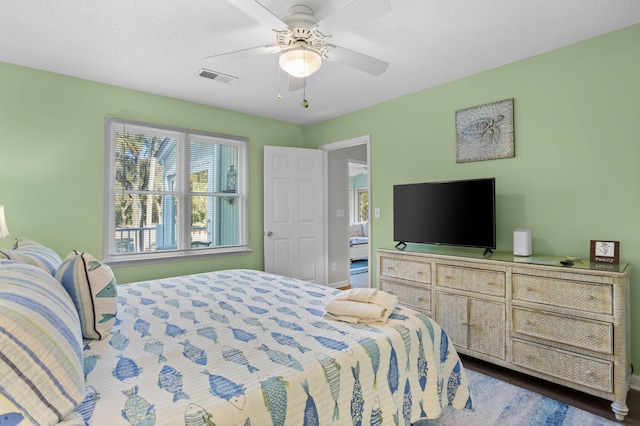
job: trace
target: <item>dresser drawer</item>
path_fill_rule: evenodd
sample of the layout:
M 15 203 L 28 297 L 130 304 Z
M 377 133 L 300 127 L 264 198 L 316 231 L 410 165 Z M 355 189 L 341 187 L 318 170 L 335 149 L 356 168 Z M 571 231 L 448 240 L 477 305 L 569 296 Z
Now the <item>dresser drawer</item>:
M 479 269 L 466 268 L 443 265 L 437 265 L 437 284 L 440 286 L 470 291 L 485 294 L 503 297 L 505 296 L 505 284 L 506 280 L 504 272 Z
M 613 290 L 611 285 L 556 279 L 547 277 L 513 274 L 513 300 L 519 300 L 540 303 L 590 312 L 612 315 L 613 307 Z
M 613 324 L 587 320 L 581 318 L 525 309 L 513 308 L 512 313 L 512 323 L 513 331 L 519 333 L 599 352 L 607 354 L 613 354 Z
M 414 308 L 421 311 L 431 311 L 431 291 L 430 287 L 420 287 L 398 283 L 382 279 L 379 282 L 380 286 L 380 290 L 396 295 L 400 304 Z
M 431 283 L 431 264 L 427 262 L 423 262 L 385 257 L 380 257 L 380 274 L 387 277 L 403 279 L 425 283 Z
M 613 362 L 584 356 L 565 351 L 514 339 L 512 347 L 513 364 L 577 384 L 607 392 L 613 392 Z

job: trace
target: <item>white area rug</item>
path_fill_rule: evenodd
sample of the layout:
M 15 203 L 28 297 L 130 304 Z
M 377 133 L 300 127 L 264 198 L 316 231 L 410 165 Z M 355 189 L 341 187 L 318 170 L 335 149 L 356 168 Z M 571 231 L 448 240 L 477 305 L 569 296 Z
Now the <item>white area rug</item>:
M 474 400 L 475 411 L 459 411 L 451 409 L 443 410 L 442 416 L 436 420 L 427 420 L 415 422 L 415 426 L 488 426 L 496 425 L 505 426 L 614 426 L 619 424 L 533 392 L 467 369 L 466 371 L 471 384 Z

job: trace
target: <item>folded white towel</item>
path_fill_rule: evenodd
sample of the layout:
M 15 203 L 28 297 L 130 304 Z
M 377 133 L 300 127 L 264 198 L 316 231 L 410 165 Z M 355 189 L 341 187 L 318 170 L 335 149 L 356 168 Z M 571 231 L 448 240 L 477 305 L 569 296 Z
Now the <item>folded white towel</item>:
M 397 296 L 375 289 L 351 289 L 340 293 L 330 300 L 325 307 L 325 317 L 349 322 L 374 323 L 385 323 L 388 318 L 395 309 L 398 302 Z
M 362 318 L 367 318 L 378 319 L 382 318 L 386 310 L 384 307 L 376 304 L 370 303 L 357 302 L 348 300 L 339 300 L 333 299 L 326 304 L 325 309 L 329 313 L 336 315 L 345 315 L 354 316 Z
M 386 319 L 373 319 L 363 318 L 355 316 L 342 315 L 342 316 L 335 315 L 325 312 L 322 317 L 329 320 L 335 320 L 344 322 L 364 324 L 364 323 L 373 324 L 384 324 L 386 321 Z
M 370 303 L 371 301 L 378 291 L 377 289 L 373 288 L 353 288 L 344 291 L 340 294 L 344 293 L 345 297 L 349 300 L 366 303 Z
M 331 300 L 338 301 L 346 301 L 359 302 L 378 305 L 381 306 L 390 311 L 394 310 L 398 304 L 398 300 L 397 296 L 391 294 L 374 288 L 353 288 L 339 293 Z

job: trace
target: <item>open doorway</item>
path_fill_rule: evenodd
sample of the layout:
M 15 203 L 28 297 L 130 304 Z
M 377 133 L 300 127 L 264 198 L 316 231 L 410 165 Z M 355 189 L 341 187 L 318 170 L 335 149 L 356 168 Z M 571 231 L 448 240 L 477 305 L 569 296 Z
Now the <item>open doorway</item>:
M 369 269 L 369 212 L 368 163 L 350 159 L 347 164 L 349 179 L 349 187 L 348 191 L 349 203 L 349 282 L 351 287 L 369 287 L 368 273 Z
M 369 226 L 368 207 L 370 201 L 370 180 L 371 170 L 369 160 L 369 135 L 359 137 L 318 147 L 327 152 L 326 171 L 326 223 L 327 283 L 330 287 L 343 288 L 351 286 L 351 261 L 350 230 L 352 222 L 367 222 L 366 235 L 371 239 L 371 227 Z M 366 177 L 362 176 L 367 183 L 358 186 L 366 192 L 355 190 L 351 193 L 349 162 L 359 163 L 367 168 Z M 367 259 L 367 269 L 361 273 L 353 276 L 358 278 L 359 284 L 364 287 L 369 287 L 372 267 L 370 263 L 371 249 L 370 244 L 360 247 L 362 252 L 357 257 Z M 350 208 L 356 198 L 351 198 L 351 194 L 362 197 L 366 197 L 366 208 L 363 212 L 364 216 L 359 216 L 359 210 Z M 366 233 L 363 228 L 362 234 Z

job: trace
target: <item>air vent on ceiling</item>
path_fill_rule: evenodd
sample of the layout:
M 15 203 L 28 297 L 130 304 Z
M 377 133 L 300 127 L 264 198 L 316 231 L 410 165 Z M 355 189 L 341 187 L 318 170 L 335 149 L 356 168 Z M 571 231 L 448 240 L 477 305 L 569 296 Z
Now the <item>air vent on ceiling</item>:
M 202 68 L 198 73 L 199 76 L 220 82 L 225 83 L 230 83 L 238 79 L 238 77 L 236 77 L 217 72 L 209 70 Z

